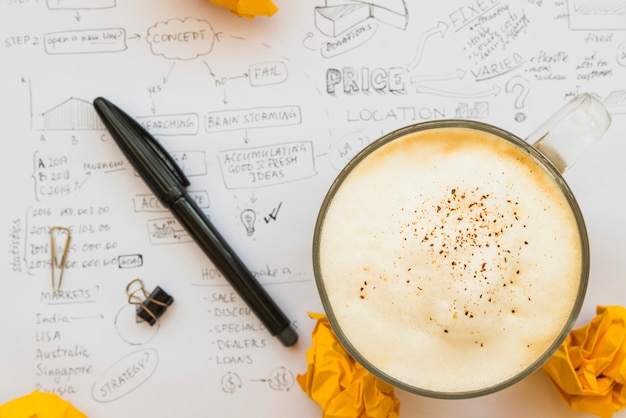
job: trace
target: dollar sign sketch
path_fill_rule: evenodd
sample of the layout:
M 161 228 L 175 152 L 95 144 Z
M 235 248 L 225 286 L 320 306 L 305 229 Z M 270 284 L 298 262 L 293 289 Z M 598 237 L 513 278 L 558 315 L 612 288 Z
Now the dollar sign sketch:
M 284 367 L 281 366 L 271 372 L 270 377 L 268 381 L 269 386 L 274 390 L 281 391 L 289 391 L 294 384 L 294 378 L 292 373 Z
M 240 389 L 242 385 L 240 377 L 235 373 L 231 372 L 227 372 L 221 379 L 222 390 L 226 393 L 233 393 Z

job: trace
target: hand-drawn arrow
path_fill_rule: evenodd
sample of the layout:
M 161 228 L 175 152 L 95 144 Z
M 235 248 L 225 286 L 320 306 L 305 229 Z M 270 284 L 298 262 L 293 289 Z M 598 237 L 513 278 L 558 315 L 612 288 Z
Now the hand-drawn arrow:
M 445 74 L 439 74 L 423 75 L 415 76 L 411 77 L 410 82 L 413 84 L 419 83 L 427 81 L 442 81 L 454 79 L 462 80 L 465 76 L 467 72 L 462 69 L 457 69 L 456 71 Z
M 228 77 L 228 80 L 232 80 L 244 78 L 248 78 L 249 76 L 249 74 L 247 73 L 243 73 L 243 74 L 235 76 Z
M 104 315 L 100 314 L 101 315 L 95 315 L 79 316 L 71 317 L 72 320 L 91 319 L 104 319 Z
M 203 63 L 207 68 L 209 72 L 209 73 L 212 77 L 216 78 L 216 76 L 209 64 L 205 61 L 203 61 Z
M 167 74 L 167 75 L 162 78 L 163 82 L 163 84 L 167 84 L 168 80 L 171 75 L 173 70 L 176 63 L 177 62 L 173 62 Z
M 422 86 L 418 86 L 416 92 L 419 93 L 428 94 L 446 97 L 469 98 L 474 98 L 492 96 L 497 96 L 501 89 L 499 86 L 495 85 L 491 89 L 487 90 L 479 91 L 472 93 L 466 93 L 450 91 L 428 87 Z
M 206 61 L 203 61 L 203 63 L 208 70 L 210 75 L 217 81 L 215 82 L 223 85 L 228 80 L 229 80 L 233 78 L 245 78 L 249 77 L 249 73 L 244 73 L 241 75 L 229 78 L 222 77 L 218 80 L 217 76 L 216 75 L 210 66 Z M 227 93 L 225 88 L 223 88 L 222 91 L 222 101 L 224 104 L 228 104 L 228 102 Z
M 426 41 L 432 36 L 438 33 L 443 38 L 449 26 L 445 23 L 440 21 L 436 26 L 428 30 L 422 35 L 418 41 L 417 47 L 416 51 L 415 56 L 411 62 L 408 66 L 408 70 L 413 70 L 418 66 L 421 61 Z
M 78 182 L 75 183 L 75 190 L 80 190 L 78 189 L 82 188 L 89 178 L 90 178 L 91 174 L 90 172 L 86 172 L 85 175 L 85 177 L 80 183 Z

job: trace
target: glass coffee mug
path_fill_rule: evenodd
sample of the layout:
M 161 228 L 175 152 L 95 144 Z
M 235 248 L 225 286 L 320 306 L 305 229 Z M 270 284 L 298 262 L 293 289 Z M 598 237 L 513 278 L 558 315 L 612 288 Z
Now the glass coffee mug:
M 589 273 L 589 245 L 583 217 L 574 197 L 561 175 L 612 123 L 606 110 L 592 95 L 577 96 L 526 140 L 494 126 L 469 120 L 442 120 L 420 123 L 393 131 L 367 146 L 347 164 L 328 191 L 316 223 L 313 246 L 314 274 L 325 312 L 341 344 L 366 369 L 396 387 L 425 396 L 444 398 L 465 398 L 489 394 L 516 383 L 541 367 L 557 350 L 573 326 L 583 304 Z

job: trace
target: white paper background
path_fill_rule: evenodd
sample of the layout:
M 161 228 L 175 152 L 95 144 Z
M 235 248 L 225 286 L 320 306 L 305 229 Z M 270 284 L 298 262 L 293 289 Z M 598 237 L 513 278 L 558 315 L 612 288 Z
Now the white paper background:
M 393 26 L 401 16 L 389 12 L 404 3 L 381 0 L 371 3 L 374 16 L 341 33 L 315 19 L 315 7 L 347 3 L 331 1 L 275 1 L 280 10 L 272 18 L 243 19 L 203 1 L 132 0 L 70 1 L 5 0 L 0 5 L 0 82 L 1 186 L 4 193 L 0 223 L 4 238 L 0 243 L 0 403 L 39 388 L 59 391 L 90 417 L 132 416 L 319 417 L 321 409 L 304 395 L 293 379 L 304 370 L 312 323 L 306 312 L 322 310 L 311 271 L 311 241 L 317 210 L 332 179 L 355 152 L 387 131 L 424 120 L 455 117 L 475 119 L 500 126 L 524 137 L 574 94 L 587 90 L 605 102 L 615 121 L 604 139 L 565 175 L 584 213 L 592 247 L 591 277 L 586 301 L 578 322 L 583 326 L 594 316 L 596 305 L 625 304 L 626 168 L 622 161 L 626 151 L 626 2 L 577 0 L 487 0 L 435 2 L 407 1 L 407 27 Z M 143 122 L 179 161 L 192 180 L 191 190 L 219 229 L 298 327 L 300 343 L 286 350 L 263 330 L 211 264 L 155 201 L 92 113 L 90 103 L 97 96 L 107 97 Z M 513 387 L 491 396 L 462 401 L 442 401 L 399 392 L 402 417 L 583 417 L 566 406 L 541 370 Z M 139 276 L 150 290 L 159 285 L 176 298 L 157 328 L 132 323 L 133 312 L 126 302 L 125 285 Z M 48 230 L 53 225 L 70 226 L 74 230 L 61 299 L 51 297 Z M 287 155 L 292 159 L 262 158 L 253 162 L 261 171 L 231 160 L 250 158 L 254 151 Z M 255 213 L 251 236 L 239 216 L 248 208 Z M 277 121 L 262 120 L 263 113 L 283 112 Z

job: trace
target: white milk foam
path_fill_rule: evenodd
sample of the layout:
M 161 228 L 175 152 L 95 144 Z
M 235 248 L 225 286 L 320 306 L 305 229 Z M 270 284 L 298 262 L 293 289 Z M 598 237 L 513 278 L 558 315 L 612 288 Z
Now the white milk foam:
M 325 290 L 342 332 L 360 354 L 379 370 L 406 384 L 429 391 L 454 392 L 474 391 L 494 386 L 514 376 L 537 360 L 555 340 L 567 321 L 579 290 L 582 250 L 576 220 L 568 202 L 551 176 L 530 157 L 507 142 L 485 133 L 459 128 L 453 128 L 411 134 L 387 144 L 363 160 L 345 180 L 328 208 L 320 237 L 320 266 Z

